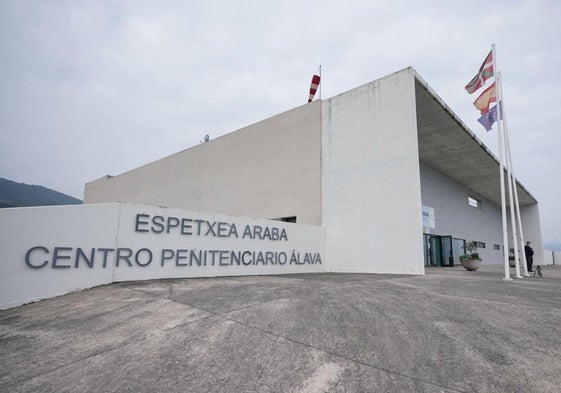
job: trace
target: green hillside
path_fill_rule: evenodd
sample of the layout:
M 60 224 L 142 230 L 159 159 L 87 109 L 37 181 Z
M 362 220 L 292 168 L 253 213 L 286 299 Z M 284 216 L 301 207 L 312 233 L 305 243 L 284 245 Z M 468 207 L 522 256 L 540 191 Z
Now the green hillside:
M 61 205 L 82 204 L 81 200 L 75 198 L 60 192 L 41 186 L 15 182 L 4 178 L 0 178 L 0 208 L 13 207 L 38 206 L 57 205 Z

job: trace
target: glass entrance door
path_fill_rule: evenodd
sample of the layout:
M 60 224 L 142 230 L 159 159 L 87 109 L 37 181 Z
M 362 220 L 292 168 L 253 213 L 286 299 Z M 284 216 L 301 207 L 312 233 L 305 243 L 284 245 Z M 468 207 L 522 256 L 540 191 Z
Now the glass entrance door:
M 441 245 L 440 236 L 431 236 L 429 240 L 430 250 L 430 265 L 433 266 L 442 266 L 442 249 Z
M 425 266 L 442 266 L 442 246 L 441 237 L 434 235 L 424 234 L 424 248 L 425 262 Z
M 452 238 L 452 247 L 453 257 L 454 263 L 459 265 L 460 261 L 459 257 L 465 253 L 465 241 L 464 239 Z
M 444 236 L 424 234 L 423 237 L 425 266 L 435 266 L 439 267 L 450 266 L 454 266 L 455 262 L 459 263 L 459 256 L 463 253 L 457 253 L 456 249 L 459 243 L 453 241 L 461 239 L 454 239 L 450 236 Z
M 423 234 L 424 255 L 424 262 L 425 266 L 432 266 L 431 263 L 431 256 L 432 252 L 430 242 L 431 235 L 425 234 Z
M 440 239 L 441 243 L 442 261 L 442 265 L 440 266 L 454 266 L 454 263 L 452 247 L 452 237 L 450 236 L 441 236 Z

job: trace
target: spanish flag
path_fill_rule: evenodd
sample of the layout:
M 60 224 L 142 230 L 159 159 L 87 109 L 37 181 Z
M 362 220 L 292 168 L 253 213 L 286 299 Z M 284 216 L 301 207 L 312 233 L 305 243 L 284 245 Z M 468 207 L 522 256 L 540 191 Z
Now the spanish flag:
M 480 110 L 482 115 L 489 111 L 489 107 L 491 103 L 496 102 L 497 98 L 496 97 L 496 88 L 495 81 L 491 86 L 484 90 L 480 96 L 474 101 L 474 106 L 479 110 Z

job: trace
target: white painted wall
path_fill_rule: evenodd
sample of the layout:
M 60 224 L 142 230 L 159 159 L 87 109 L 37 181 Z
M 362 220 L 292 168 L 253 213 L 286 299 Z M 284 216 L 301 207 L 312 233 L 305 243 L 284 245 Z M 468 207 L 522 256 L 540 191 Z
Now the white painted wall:
M 423 205 L 435 208 L 435 228 L 424 228 L 424 233 L 446 236 L 448 235 L 468 241 L 477 241 L 485 243 L 486 247 L 477 250 L 484 264 L 503 264 L 502 250 L 495 250 L 493 245 L 498 244 L 502 248 L 503 243 L 502 238 L 501 210 L 499 206 L 475 193 L 461 184 L 428 165 L 422 162 L 420 166 L 422 198 Z M 468 205 L 468 196 L 472 196 L 480 201 L 477 209 Z
M 502 249 L 503 244 L 502 233 L 501 207 L 473 192 L 461 184 L 426 164 L 421 162 L 421 184 L 423 205 L 435 208 L 436 224 L 435 229 L 425 228 L 423 232 L 438 235 L 448 235 L 468 241 L 473 240 L 486 243 L 486 248 L 477 250 L 485 264 L 503 264 Z M 535 254 L 534 261 L 543 261 L 544 256 L 542 248 L 536 245 L 541 244 L 541 235 L 538 204 L 521 206 L 521 210 L 524 234 L 525 239 L 532 241 Z M 508 249 L 513 249 L 510 216 L 510 208 L 507 207 Z M 482 202 L 478 208 L 474 208 L 468 205 L 467 200 L 468 194 Z M 501 245 L 501 250 L 494 250 L 494 244 Z M 520 247 L 517 243 L 518 248 L 520 253 Z
M 32 247 L 43 246 L 51 250 L 55 247 L 80 247 L 84 248 L 101 247 L 115 248 L 117 241 L 116 236 L 119 219 L 119 204 L 108 205 L 81 205 L 0 209 L 0 310 L 25 303 L 59 295 L 74 291 L 113 282 L 112 269 L 103 269 L 96 265 L 93 269 L 52 268 L 49 261 L 49 268 L 37 269 L 28 268 L 25 263 L 26 252 Z M 39 250 L 32 253 L 30 257 L 38 266 L 53 255 L 46 255 Z
M 0 310 L 29 302 L 116 281 L 124 281 L 181 277 L 198 277 L 326 272 L 326 263 L 324 228 L 320 227 L 206 213 L 143 205 L 114 203 L 105 204 L 5 209 L 0 209 Z M 179 227 L 170 228 L 170 232 L 156 233 L 149 231 L 150 224 L 141 224 L 148 218 L 141 216 L 137 229 L 137 214 L 181 219 L 210 221 L 214 231 L 224 236 L 214 236 L 203 223 L 203 231 L 198 236 L 195 221 L 184 221 L 192 228 L 184 227 L 184 235 Z M 244 237 L 245 226 L 273 227 L 286 232 L 286 239 L 273 240 Z M 169 256 L 174 255 L 188 257 L 190 250 L 207 250 L 207 262 L 205 266 L 189 265 L 189 259 L 166 258 L 162 264 L 162 255 Z M 247 265 L 229 262 L 230 251 L 249 252 L 246 256 Z M 76 264 L 77 248 L 81 248 L 89 258 L 94 248 L 93 268 L 82 259 Z M 237 227 L 238 236 L 226 236 L 224 231 L 218 231 L 218 227 L 231 229 L 233 224 Z M 105 268 L 101 248 L 109 248 Z M 321 263 L 297 263 L 306 261 L 306 253 L 316 262 L 321 258 Z M 267 264 L 253 257 L 260 252 Z M 29 264 L 38 268 L 33 268 L 26 264 L 26 255 L 30 249 Z M 130 249 L 131 258 L 117 258 L 117 254 L 127 257 Z M 212 264 L 211 253 L 217 256 Z M 288 259 L 283 263 L 283 252 Z M 139 263 L 134 259 L 138 252 Z M 60 258 L 53 258 L 56 252 Z
M 542 240 L 540 219 L 539 212 L 539 204 L 532 205 L 521 206 L 520 210 L 523 227 L 525 241 L 531 241 L 534 254 L 533 262 L 534 266 L 540 264 L 545 264 L 547 260 L 544 253 L 545 251 L 542 246 L 543 242 Z
M 154 255 L 159 261 L 162 249 L 211 250 L 255 251 L 285 253 L 290 255 L 294 249 L 303 257 L 305 252 L 319 253 L 323 258 L 324 240 L 324 230 L 320 227 L 274 221 L 188 211 L 184 210 L 123 203 L 118 234 L 118 246 L 136 250 L 146 246 L 160 252 Z M 327 261 L 323 259 L 321 264 L 309 265 L 290 264 L 290 259 L 286 264 L 266 265 L 260 264 L 247 266 L 241 265 L 221 265 L 217 262 L 213 267 L 209 259 L 206 267 L 196 266 L 176 267 L 174 260 L 165 261 L 163 267 L 161 263 L 153 263 L 141 269 L 134 268 L 115 269 L 114 281 L 140 280 L 158 278 L 230 276 L 298 273 L 311 272 L 324 272 Z M 182 235 L 179 230 L 173 230 L 169 233 L 158 234 L 133 231 L 136 215 L 140 213 L 152 216 L 159 215 L 230 223 L 235 223 L 239 236 L 222 237 L 206 236 Z M 286 231 L 288 240 L 275 241 L 246 238 L 243 237 L 243 228 L 254 225 L 282 228 Z M 195 233 L 196 229 L 194 222 L 191 232 Z
M 114 177 L 104 177 L 86 184 L 84 203 L 130 202 L 169 206 L 200 211 L 210 211 L 234 215 L 273 219 L 282 217 L 297 216 L 297 223 L 321 226 L 321 101 L 315 101 L 262 121 L 205 143 L 180 152 Z
M 424 274 L 422 238 L 421 198 L 414 84 L 413 70 L 409 68 L 332 98 L 323 102 L 322 170 L 323 176 L 323 222 L 327 232 L 327 252 L 330 263 L 328 267 L 331 271 L 416 274 Z
M 561 251 L 558 251 L 544 250 L 544 258 L 543 260 L 544 264 L 549 265 L 553 265 L 553 264 L 557 265 L 561 265 Z

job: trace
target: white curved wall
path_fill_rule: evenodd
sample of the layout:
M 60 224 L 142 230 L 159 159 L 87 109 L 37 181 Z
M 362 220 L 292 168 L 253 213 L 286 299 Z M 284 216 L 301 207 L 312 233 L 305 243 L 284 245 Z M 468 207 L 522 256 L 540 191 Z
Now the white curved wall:
M 324 230 L 320 227 L 206 213 L 136 204 L 114 203 L 106 204 L 0 209 L 0 310 L 22 304 L 112 282 L 167 278 L 278 274 L 326 271 L 326 259 L 324 251 Z

